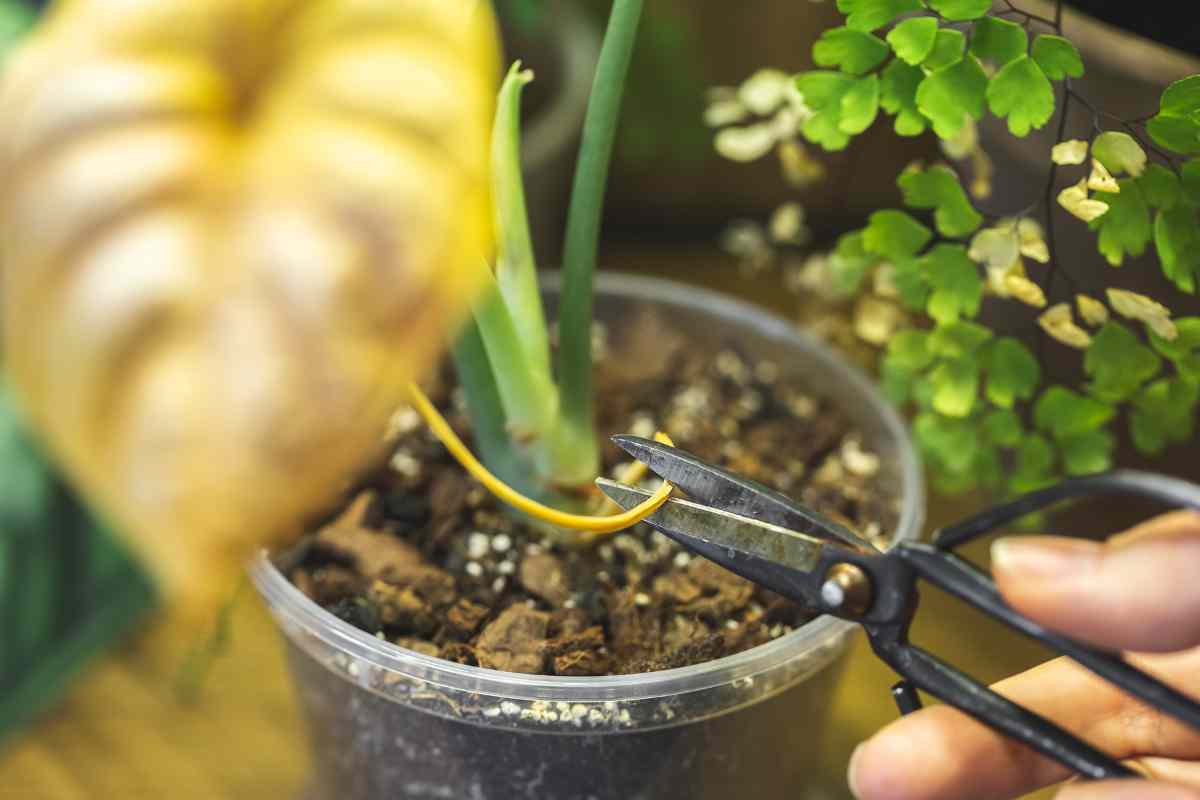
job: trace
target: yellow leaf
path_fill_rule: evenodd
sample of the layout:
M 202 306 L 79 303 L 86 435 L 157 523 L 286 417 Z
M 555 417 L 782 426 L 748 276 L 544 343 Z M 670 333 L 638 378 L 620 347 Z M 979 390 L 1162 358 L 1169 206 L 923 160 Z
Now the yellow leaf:
M 1046 304 L 1046 297 L 1041 287 L 1023 275 L 1011 274 L 1005 278 L 1005 287 L 1012 297 L 1025 304 L 1035 308 L 1043 308 Z
M 769 123 L 760 123 L 749 126 L 726 128 L 717 133 L 715 140 L 715 150 L 722 156 L 733 161 L 745 163 L 756 160 L 767 154 L 774 146 L 777 140 L 776 134 Z
M 1040 224 L 1029 218 L 1021 218 L 1017 224 L 1017 230 L 1021 255 L 1032 259 L 1040 263 L 1049 263 L 1049 253 Z
M 1116 194 L 1120 192 L 1120 185 L 1103 164 L 1097 159 L 1092 159 L 1092 170 L 1087 182 L 1087 188 L 1095 191 L 1099 191 Z
M 1086 222 L 1090 222 L 1108 211 L 1108 204 L 1088 197 L 1088 181 L 1085 177 L 1078 183 L 1062 190 L 1057 198 L 1060 205 L 1074 216 Z
M 304 519 L 335 501 L 353 475 L 380 453 L 388 419 L 404 398 L 407 384 L 434 363 L 472 298 L 478 260 L 492 251 L 487 173 L 488 140 L 500 62 L 490 4 L 473 0 L 171 0 L 123 3 L 77 0 L 63 4 L 8 60 L 0 100 L 0 173 L 4 174 L 2 232 L 5 369 L 27 416 L 86 495 L 128 537 L 169 596 L 210 603 L 229 586 L 213 576 L 237 574 L 248 551 L 296 531 Z
M 1059 303 L 1049 308 L 1039 316 L 1038 323 L 1052 338 L 1068 346 L 1079 349 L 1086 349 L 1091 343 L 1091 336 L 1073 321 L 1071 313 L 1071 306 L 1067 303 Z
M 1160 337 L 1169 340 L 1174 340 L 1178 334 L 1175 325 L 1170 319 L 1171 311 L 1160 303 L 1144 295 L 1125 290 L 1111 288 L 1105 291 L 1110 304 L 1115 311 L 1125 317 L 1143 322 Z
M 1086 324 L 1092 327 L 1099 327 L 1108 321 L 1109 317 L 1108 311 L 1102 303 L 1087 295 L 1077 294 L 1075 299 L 1079 314 Z
M 795 138 L 788 138 L 781 142 L 778 151 L 780 162 L 784 176 L 790 185 L 799 188 L 807 187 L 821 180 L 825 175 L 825 167 L 823 162 L 813 158 L 803 144 Z
M 1008 270 L 1019 258 L 1019 240 L 1015 224 L 1003 222 L 995 227 L 982 229 L 972 238 L 968 251 L 969 258 L 991 269 Z
M 1088 141 L 1073 139 L 1053 145 L 1051 152 L 1051 159 L 1054 164 L 1061 165 L 1080 165 L 1086 161 L 1088 150 Z
M 788 88 L 793 82 L 791 77 L 785 72 L 775 69 L 762 69 L 755 73 L 738 88 L 738 98 L 745 107 L 754 113 L 763 116 L 771 114 L 787 99 Z
M 749 112 L 738 99 L 724 99 L 710 103 L 705 110 L 704 119 L 706 126 L 717 128 L 740 122 L 746 118 Z

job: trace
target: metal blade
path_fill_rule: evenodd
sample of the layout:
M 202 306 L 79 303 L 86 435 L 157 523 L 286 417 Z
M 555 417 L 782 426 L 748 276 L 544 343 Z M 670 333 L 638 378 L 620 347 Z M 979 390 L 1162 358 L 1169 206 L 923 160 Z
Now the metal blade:
M 836 541 L 863 552 L 879 552 L 873 544 L 844 526 L 774 490 L 708 463 L 685 451 L 654 441 L 635 436 L 617 435 L 611 439 L 634 458 L 646 464 L 651 471 L 675 485 L 692 499 L 713 509 L 719 509 L 808 535 Z
M 753 582 L 809 607 L 820 607 L 819 588 L 822 578 L 814 573 L 826 542 L 772 524 L 688 501 L 672 498 L 644 521 L 687 549 L 708 559 Z M 650 496 L 651 492 L 600 478 L 595 482 L 608 497 L 625 509 L 633 508 Z

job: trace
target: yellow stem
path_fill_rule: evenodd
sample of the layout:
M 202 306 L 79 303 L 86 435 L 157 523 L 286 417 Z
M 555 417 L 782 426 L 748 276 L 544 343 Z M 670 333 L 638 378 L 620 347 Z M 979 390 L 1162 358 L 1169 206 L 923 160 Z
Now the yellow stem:
M 415 384 L 410 384 L 410 393 L 414 407 L 435 435 L 460 464 L 480 483 L 502 501 L 531 516 L 556 526 L 594 533 L 612 533 L 628 528 L 654 513 L 668 499 L 673 487 L 666 480 L 652 496 L 637 506 L 621 513 L 605 516 L 592 516 L 572 514 L 552 508 L 521 494 L 495 476 L 471 453 L 430 400 Z M 658 432 L 655 437 L 660 443 L 673 444 L 665 433 Z

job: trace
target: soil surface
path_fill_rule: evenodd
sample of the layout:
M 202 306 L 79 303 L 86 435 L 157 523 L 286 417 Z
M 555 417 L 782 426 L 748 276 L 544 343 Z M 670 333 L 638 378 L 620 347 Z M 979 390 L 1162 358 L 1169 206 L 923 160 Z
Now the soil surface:
M 460 468 L 410 409 L 396 416 L 397 447 L 391 462 L 351 495 L 345 509 L 278 560 L 293 582 L 313 600 L 355 626 L 411 650 L 465 664 L 515 672 L 583 676 L 635 673 L 692 665 L 744 650 L 786 634 L 812 617 L 803 609 L 687 552 L 644 524 L 581 546 L 580 534 L 548 532 L 517 519 Z M 779 377 L 775 363 L 746 361 L 733 346 L 719 352 L 692 352 L 651 324 L 654 357 L 634 361 L 604 357 L 603 336 L 598 342 L 597 381 L 599 427 L 607 442 L 602 452 L 604 473 L 617 478 L 630 463 L 624 453 L 606 440 L 610 433 L 649 435 L 663 427 L 680 447 L 796 497 L 866 535 L 881 540 L 895 522 L 895 512 L 871 486 L 880 465 L 838 411 Z M 470 426 L 448 371 L 426 388 L 458 433 L 470 444 Z M 615 511 L 599 496 L 590 499 L 597 514 Z M 658 484 L 651 474 L 642 485 Z

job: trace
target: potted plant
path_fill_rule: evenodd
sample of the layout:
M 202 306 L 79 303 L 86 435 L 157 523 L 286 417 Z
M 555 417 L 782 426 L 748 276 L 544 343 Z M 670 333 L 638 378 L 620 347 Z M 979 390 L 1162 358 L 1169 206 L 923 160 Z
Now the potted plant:
M 492 164 L 501 243 L 497 268 L 460 274 L 487 253 L 483 171 L 496 39 L 485 5 L 473 2 L 199 3 L 156 0 L 127 15 L 88 1 L 66 5 L 8 62 L 0 102 L 8 121 L 0 154 L 11 177 L 3 202 L 5 372 L 24 413 L 54 456 L 153 571 L 165 603 L 227 593 L 220 579 L 250 541 L 277 538 L 308 510 L 346 493 L 349 475 L 379 452 L 383 419 L 394 418 L 389 466 L 353 483 L 346 507 L 276 563 L 262 561 L 255 573 L 291 641 L 301 685 L 319 740 L 324 787 L 346 794 L 586 796 L 592 784 L 611 796 L 719 793 L 732 786 L 791 797 L 819 731 L 793 722 L 819 716 L 850 628 L 785 605 L 641 532 L 590 542 L 511 515 L 470 482 L 410 413 L 393 414 L 398 391 L 434 354 L 431 331 L 450 323 L 475 284 L 486 287 L 455 351 L 456 376 L 426 386 L 435 402 L 503 478 L 558 508 L 595 516 L 591 478 L 618 465 L 600 433 L 662 425 L 690 447 L 799 494 L 878 539 L 914 536 L 921 517 L 921 476 L 898 419 L 855 372 L 786 324 L 716 296 L 634 279 L 592 280 L 600 210 L 617 109 L 642 3 L 619 0 L 598 71 L 572 200 L 562 288 L 536 281 L 517 159 L 518 95 L 528 76 L 514 70 L 500 95 Z M 622 757 L 623 770 L 591 757 L 598 750 Z M 438 46 L 408 35 L 415 22 Z M 183 59 L 158 59 L 164 41 Z M 551 381 L 551 345 L 560 365 Z
M 793 797 L 813 767 L 822 716 L 850 628 L 830 619 L 814 619 L 642 530 L 588 538 L 513 514 L 466 477 L 443 443 L 453 441 L 442 431 L 435 439 L 412 409 L 396 415 L 391 463 L 354 485 L 345 505 L 294 547 L 259 560 L 253 577 L 283 628 L 315 749 L 318 796 L 718 797 L 747 790 L 764 797 Z M 532 76 L 514 65 L 500 91 L 492 142 L 493 193 L 500 244 L 495 269 L 454 349 L 453 367 L 424 386 L 433 405 L 503 481 L 561 512 L 600 516 L 592 480 L 603 471 L 630 478 L 603 434 L 659 426 L 688 447 L 804 497 L 881 541 L 916 535 L 922 514 L 921 475 L 897 419 L 857 373 L 784 322 L 710 293 L 624 276 L 593 277 L 604 187 L 625 75 L 641 10 L 638 0 L 616 0 L 601 53 L 572 194 L 561 278 L 540 280 L 535 270 L 518 164 L 519 95 Z
M 1200 393 L 1196 356 L 1200 318 L 1173 314 L 1172 308 L 1187 308 L 1195 291 L 1200 130 L 1195 123 L 1200 76 L 1183 77 L 1159 88 L 1126 118 L 1085 95 L 1086 61 L 1066 34 L 1073 17 L 1062 3 L 992 3 L 987 0 L 921 0 L 883 5 L 840 0 L 845 24 L 825 32 L 813 47 L 814 60 L 827 69 L 803 73 L 793 79 L 800 136 L 828 150 L 841 150 L 858 134 L 888 120 L 901 137 L 933 130 L 951 164 L 911 164 L 897 179 L 906 209 L 878 210 L 864 228 L 841 235 L 833 251 L 808 263 L 808 284 L 857 301 L 882 355 L 879 364 L 884 390 L 898 403 L 914 410 L 914 434 L 939 487 L 952 492 L 981 486 L 1000 493 L 1023 492 L 1060 478 L 1108 469 L 1122 430 L 1141 455 L 1154 456 L 1191 437 Z M 1009 172 L 1007 160 L 994 165 L 975 131 L 989 111 L 1018 145 L 1035 131 L 1052 131 L 1052 140 L 1040 151 L 1041 176 L 1023 184 L 1023 198 L 989 197 L 993 174 Z M 1110 270 L 1145 252 L 1156 265 L 1152 274 Z M 1087 237 L 1091 256 L 1064 244 L 1072 229 Z M 736 141 L 743 131 L 725 132 Z

